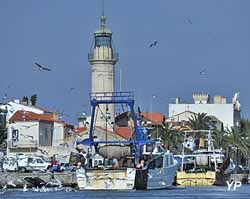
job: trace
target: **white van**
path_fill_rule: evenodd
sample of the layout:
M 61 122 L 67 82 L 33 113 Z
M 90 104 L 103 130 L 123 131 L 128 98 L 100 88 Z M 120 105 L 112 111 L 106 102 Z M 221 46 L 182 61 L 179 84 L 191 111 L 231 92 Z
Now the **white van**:
M 18 169 L 20 172 L 33 171 L 45 171 L 50 168 L 50 166 L 51 164 L 40 157 L 32 156 L 19 156 L 17 160 L 18 168 Z
M 3 171 L 16 171 L 18 170 L 17 163 L 16 159 L 14 157 L 10 157 L 6 156 L 3 158 Z

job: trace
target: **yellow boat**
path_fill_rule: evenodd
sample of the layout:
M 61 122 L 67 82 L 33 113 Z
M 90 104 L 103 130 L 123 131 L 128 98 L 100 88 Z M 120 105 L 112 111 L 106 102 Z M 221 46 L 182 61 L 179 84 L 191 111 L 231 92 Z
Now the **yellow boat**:
M 186 186 L 211 186 L 215 184 L 216 180 L 216 173 L 215 171 L 199 172 L 188 173 L 184 171 L 179 171 L 177 172 L 176 181 L 177 185 Z

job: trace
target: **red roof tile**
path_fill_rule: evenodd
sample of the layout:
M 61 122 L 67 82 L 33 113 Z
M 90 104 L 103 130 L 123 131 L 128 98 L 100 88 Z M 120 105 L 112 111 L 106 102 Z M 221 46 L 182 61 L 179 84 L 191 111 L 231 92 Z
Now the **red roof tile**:
M 79 127 L 75 129 L 75 132 L 79 134 L 80 133 L 88 132 L 86 131 L 88 130 L 87 127 Z
M 53 114 L 38 114 L 33 112 L 25 111 L 18 111 L 9 119 L 12 121 L 54 121 L 54 119 Z
M 151 121 L 153 125 L 154 124 L 157 125 L 161 125 L 163 121 L 164 117 L 164 115 L 162 113 L 158 112 L 142 112 L 141 114 L 145 120 Z

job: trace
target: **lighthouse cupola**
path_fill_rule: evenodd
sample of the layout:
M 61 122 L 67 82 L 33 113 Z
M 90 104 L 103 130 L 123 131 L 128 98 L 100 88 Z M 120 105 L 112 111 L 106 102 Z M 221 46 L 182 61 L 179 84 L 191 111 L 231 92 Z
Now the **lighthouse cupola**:
M 90 51 L 88 59 L 90 63 L 94 61 L 101 60 L 112 61 L 113 65 L 114 64 L 118 61 L 118 53 L 116 53 L 114 47 L 113 48 L 112 35 L 112 31 L 106 27 L 106 18 L 103 14 L 100 18 L 100 25 L 99 29 L 94 32 L 94 40 L 93 44 L 91 48 L 91 53 Z

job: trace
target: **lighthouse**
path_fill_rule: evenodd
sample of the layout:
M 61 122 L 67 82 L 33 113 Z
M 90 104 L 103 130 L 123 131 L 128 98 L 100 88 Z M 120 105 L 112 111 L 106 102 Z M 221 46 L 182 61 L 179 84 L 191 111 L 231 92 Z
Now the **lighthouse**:
M 101 95 L 100 97 L 108 99 L 112 98 L 112 94 L 115 90 L 115 65 L 118 60 L 118 53 L 116 53 L 113 46 L 112 37 L 112 32 L 106 26 L 106 18 L 103 14 L 100 18 L 100 25 L 99 29 L 94 32 L 94 40 L 91 49 L 90 53 L 88 55 L 88 60 L 91 65 L 91 94 L 98 96 L 98 93 L 106 93 L 106 96 Z M 112 125 L 114 124 L 115 110 L 114 104 L 104 104 L 99 106 L 96 112 L 95 122 L 96 126 L 108 129 L 109 130 L 113 129 Z

